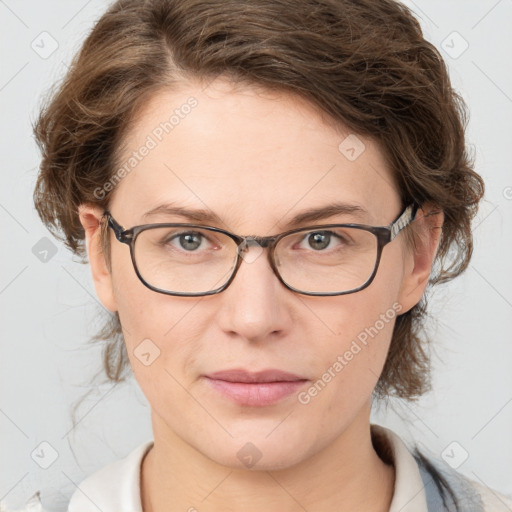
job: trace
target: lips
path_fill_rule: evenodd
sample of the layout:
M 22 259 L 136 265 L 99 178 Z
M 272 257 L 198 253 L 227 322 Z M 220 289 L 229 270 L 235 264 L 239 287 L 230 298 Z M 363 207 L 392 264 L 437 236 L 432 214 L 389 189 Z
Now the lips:
M 207 377 L 218 380 L 222 380 L 228 382 L 256 383 L 277 382 L 290 382 L 302 380 L 307 380 L 302 377 L 290 373 L 275 369 L 264 370 L 257 372 L 251 372 L 241 369 L 232 369 L 234 370 L 229 370 L 212 373 L 207 375 Z
M 249 406 L 259 406 L 259 407 L 271 405 L 300 390 L 308 380 L 294 374 L 274 369 L 265 370 L 258 372 L 251 372 L 241 369 L 228 370 L 212 373 L 205 376 L 206 382 L 224 398 L 226 398 L 240 405 Z

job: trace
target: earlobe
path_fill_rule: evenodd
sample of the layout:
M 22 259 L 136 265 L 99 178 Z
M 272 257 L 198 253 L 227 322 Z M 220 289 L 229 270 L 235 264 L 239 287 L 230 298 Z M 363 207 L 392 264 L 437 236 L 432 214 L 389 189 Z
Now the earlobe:
M 78 210 L 79 218 L 85 232 L 87 253 L 96 292 L 99 299 L 105 308 L 112 312 L 118 311 L 113 290 L 112 275 L 108 269 L 104 254 L 101 245 L 101 220 L 103 213 L 102 209 L 93 205 L 81 204 Z
M 432 203 L 425 203 L 418 212 L 416 220 L 414 221 L 416 234 L 414 246 L 406 248 L 408 255 L 406 259 L 407 261 L 399 297 L 399 301 L 403 308 L 403 312 L 410 310 L 421 300 L 427 286 L 433 264 L 441 238 L 444 215 L 441 209 Z

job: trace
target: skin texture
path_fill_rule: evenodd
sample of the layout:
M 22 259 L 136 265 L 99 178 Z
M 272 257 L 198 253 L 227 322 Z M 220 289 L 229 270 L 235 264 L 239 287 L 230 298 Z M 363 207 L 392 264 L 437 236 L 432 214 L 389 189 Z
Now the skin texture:
M 354 339 L 396 303 L 404 313 L 418 303 L 425 289 L 438 242 L 440 216 L 424 218 L 421 209 L 415 224 L 421 235 L 417 249 L 407 248 L 403 233 L 384 248 L 378 274 L 369 288 L 346 296 L 320 297 L 300 295 L 285 288 L 273 273 L 264 252 L 252 262 L 243 262 L 232 284 L 220 294 L 204 297 L 169 297 L 146 288 L 135 275 L 127 246 L 116 241 L 111 232 L 112 274 L 108 271 L 99 246 L 99 222 L 103 211 L 84 203 L 78 212 L 86 233 L 90 265 L 98 297 L 107 309 L 119 312 L 133 372 L 152 409 L 154 445 L 142 464 L 142 496 L 144 511 L 194 510 L 202 511 L 388 511 L 393 492 L 394 468 L 384 463 L 373 448 L 370 433 L 371 394 L 384 365 L 391 338 L 394 320 L 388 322 L 308 404 L 299 403 L 296 393 L 268 407 L 238 406 L 212 389 L 202 376 L 207 373 L 238 367 L 254 371 L 276 367 L 308 379 L 305 391 L 349 348 Z M 366 150 L 353 162 L 337 149 L 349 132 L 325 123 L 316 109 L 294 95 L 234 86 L 219 78 L 206 89 L 192 82 L 175 91 L 165 90 L 152 97 L 139 114 L 125 142 L 121 163 L 146 141 L 147 135 L 192 95 L 199 103 L 116 187 L 109 209 L 124 228 L 149 222 L 187 222 L 182 217 L 160 214 L 144 220 L 142 214 L 162 203 L 175 200 L 185 208 L 210 209 L 222 218 L 222 227 L 240 235 L 272 235 L 286 230 L 285 223 L 300 211 L 340 200 L 364 206 L 370 212 L 364 219 L 344 214 L 315 223 L 354 222 L 387 226 L 401 211 L 398 190 L 378 146 L 362 136 Z M 161 352 L 150 366 L 143 365 L 133 352 L 148 337 Z M 236 455 L 248 441 L 258 448 L 262 458 L 250 469 Z

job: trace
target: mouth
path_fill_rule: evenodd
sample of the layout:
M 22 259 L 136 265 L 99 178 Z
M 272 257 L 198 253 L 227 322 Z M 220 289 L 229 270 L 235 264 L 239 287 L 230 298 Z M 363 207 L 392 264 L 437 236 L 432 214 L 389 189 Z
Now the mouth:
M 298 391 L 309 380 L 291 373 L 275 369 L 264 370 L 257 372 L 251 372 L 241 369 L 233 369 L 213 373 L 203 376 L 210 386 L 224 397 L 240 405 L 253 406 L 266 406 L 274 404 L 288 396 Z

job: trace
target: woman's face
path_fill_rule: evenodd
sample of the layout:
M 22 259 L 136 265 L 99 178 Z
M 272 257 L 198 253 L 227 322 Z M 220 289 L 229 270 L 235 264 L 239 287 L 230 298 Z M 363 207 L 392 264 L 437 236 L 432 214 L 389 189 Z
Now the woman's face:
M 413 275 L 414 259 L 405 247 L 403 233 L 384 248 L 377 276 L 368 288 L 356 293 L 338 296 L 305 296 L 285 288 L 274 274 L 267 259 L 267 251 L 252 247 L 230 286 L 219 294 L 200 297 L 179 297 L 157 293 L 144 286 L 134 272 L 128 246 L 111 239 L 112 275 L 101 271 L 99 264 L 90 259 L 98 295 L 107 309 L 118 311 L 133 372 L 152 409 L 155 435 L 178 438 L 216 462 L 242 468 L 248 456 L 259 459 L 258 467 L 285 468 L 311 457 L 335 441 L 349 426 L 369 424 L 370 398 L 384 364 L 396 315 L 410 309 L 421 297 L 422 287 Z M 137 117 L 124 146 L 120 167 L 134 157 L 138 163 L 119 181 L 110 205 L 111 214 L 125 228 L 148 223 L 195 222 L 186 217 L 163 212 L 143 215 L 164 204 L 214 213 L 223 223 L 200 221 L 242 235 L 274 235 L 291 228 L 319 224 L 350 222 L 387 226 L 402 211 L 398 193 L 380 150 L 369 140 L 325 125 L 315 109 L 292 95 L 256 91 L 245 87 L 235 90 L 219 79 L 202 92 L 199 84 L 154 96 Z M 265 402 L 262 395 L 252 401 L 220 392 L 207 375 L 234 368 L 254 372 L 271 369 L 291 373 L 303 380 L 293 385 L 291 394 Z M 300 212 L 323 207 L 336 201 L 364 207 L 368 214 L 340 214 L 296 226 L 287 224 Z

